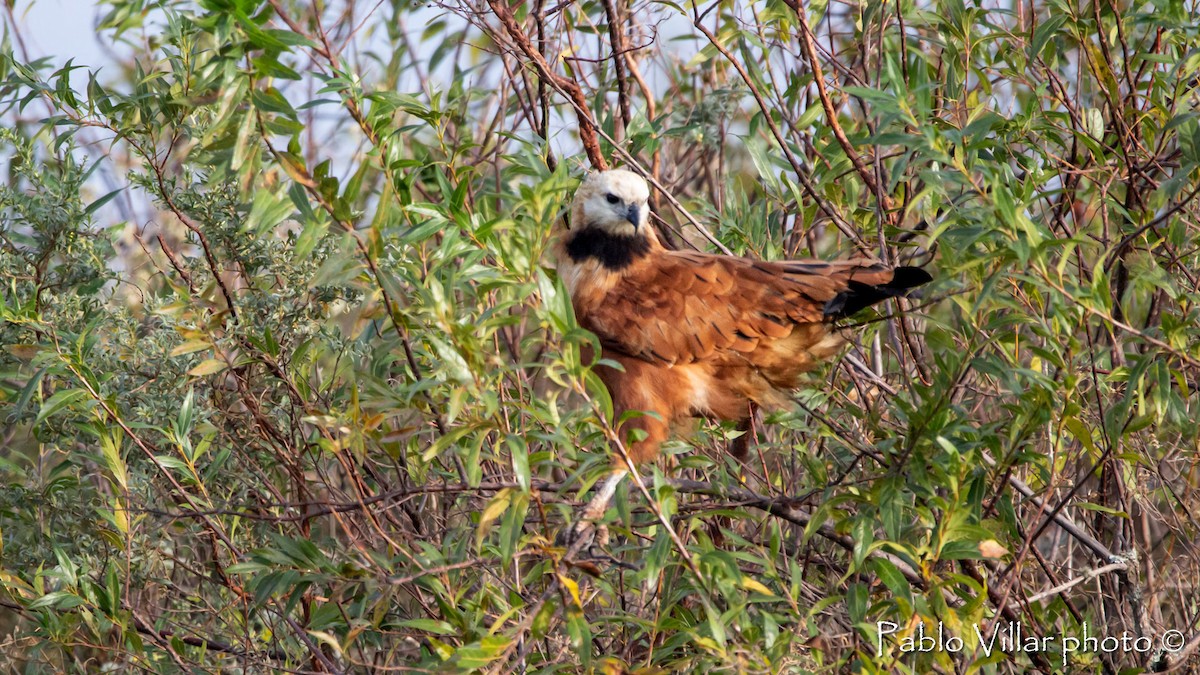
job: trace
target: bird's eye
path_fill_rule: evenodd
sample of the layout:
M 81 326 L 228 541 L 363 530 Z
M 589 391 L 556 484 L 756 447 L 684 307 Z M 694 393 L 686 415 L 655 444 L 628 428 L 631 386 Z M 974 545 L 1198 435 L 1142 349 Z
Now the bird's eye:
M 618 197 L 611 193 L 607 193 L 605 197 L 608 203 L 612 204 L 616 204 L 620 201 Z

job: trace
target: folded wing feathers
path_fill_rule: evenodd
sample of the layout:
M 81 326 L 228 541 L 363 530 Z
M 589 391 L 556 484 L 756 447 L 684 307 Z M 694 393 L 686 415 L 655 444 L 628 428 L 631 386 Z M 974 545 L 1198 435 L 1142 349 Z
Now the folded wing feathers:
M 621 347 L 621 351 L 664 363 L 684 363 L 710 359 L 717 352 L 753 353 L 763 340 L 786 339 L 795 329 L 795 324 L 817 324 L 845 316 L 887 298 L 903 295 L 911 288 L 930 281 L 929 275 L 919 268 L 901 267 L 894 270 L 871 260 L 762 262 L 693 252 L 665 252 L 654 264 L 624 277 L 599 306 L 590 307 L 581 319 L 585 326 Z

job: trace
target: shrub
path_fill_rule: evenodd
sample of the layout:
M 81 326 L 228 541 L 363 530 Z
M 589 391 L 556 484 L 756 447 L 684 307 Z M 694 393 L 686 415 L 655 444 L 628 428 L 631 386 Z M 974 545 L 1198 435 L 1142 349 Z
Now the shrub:
M 208 0 L 197 2 L 99 1 L 99 35 L 129 52 L 112 73 L 2 47 L 4 187 L 0 188 L 0 434 L 0 635 L 10 671 L 738 671 L 1097 671 L 1176 668 L 1200 646 L 1194 633 L 1198 319 L 1196 12 L 1176 3 L 884 4 L 542 2 L 438 4 Z M 584 168 L 637 164 L 665 188 L 652 202 L 672 243 L 766 258 L 868 255 L 931 268 L 937 281 L 924 296 L 858 318 L 853 348 L 797 394 L 796 410 L 770 415 L 744 468 L 723 452 L 733 429 L 703 422 L 643 473 L 645 493 L 627 484 L 605 518 L 613 536 L 601 558 L 568 562 L 554 538 L 609 467 L 607 395 L 579 354 L 595 338 L 579 328 L 548 258 L 549 235 Z M 1070 647 L 1086 635 L 1128 640 Z

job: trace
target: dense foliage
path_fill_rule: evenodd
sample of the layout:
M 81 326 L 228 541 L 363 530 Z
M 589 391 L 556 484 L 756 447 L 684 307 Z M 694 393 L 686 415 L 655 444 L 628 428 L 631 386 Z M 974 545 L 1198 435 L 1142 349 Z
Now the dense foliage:
M 21 37 L 20 2 L 6 4 L 9 31 L 0 56 L 0 271 L 0 651 L 6 672 L 293 672 L 486 671 L 976 672 L 1164 670 L 1184 665 L 1200 645 L 1197 389 L 1200 385 L 1199 125 L 1200 13 L 1193 2 L 1091 0 L 883 2 L 482 2 L 423 6 L 400 0 L 106 0 L 97 4 L 98 31 L 118 62 L 88 65 L 29 53 Z M 610 464 L 606 393 L 579 356 L 586 342 L 547 256 L 550 232 L 584 169 L 604 164 L 642 166 L 664 189 L 652 202 L 672 243 L 765 258 L 869 256 L 928 267 L 937 279 L 922 297 L 859 316 L 847 357 L 814 374 L 793 409 L 768 416 L 745 468 L 723 453 L 734 429 L 703 422 L 621 492 L 606 517 L 612 537 L 598 559 L 566 560 L 555 538 Z M 1063 635 L 1145 638 L 1133 648 L 1063 650 Z M 1015 625 L 1040 648 L 1006 648 L 988 637 Z M 912 639 L 941 630 L 962 642 L 914 651 Z

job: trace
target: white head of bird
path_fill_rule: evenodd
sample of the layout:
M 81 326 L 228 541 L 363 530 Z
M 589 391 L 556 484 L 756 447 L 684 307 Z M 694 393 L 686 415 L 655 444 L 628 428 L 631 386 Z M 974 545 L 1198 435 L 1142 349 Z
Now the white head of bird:
M 573 206 L 571 229 L 595 228 L 612 235 L 629 237 L 642 234 L 648 223 L 649 210 L 647 204 L 649 197 L 649 186 L 641 176 L 623 169 L 616 169 L 591 173 L 582 183 L 576 193 Z

